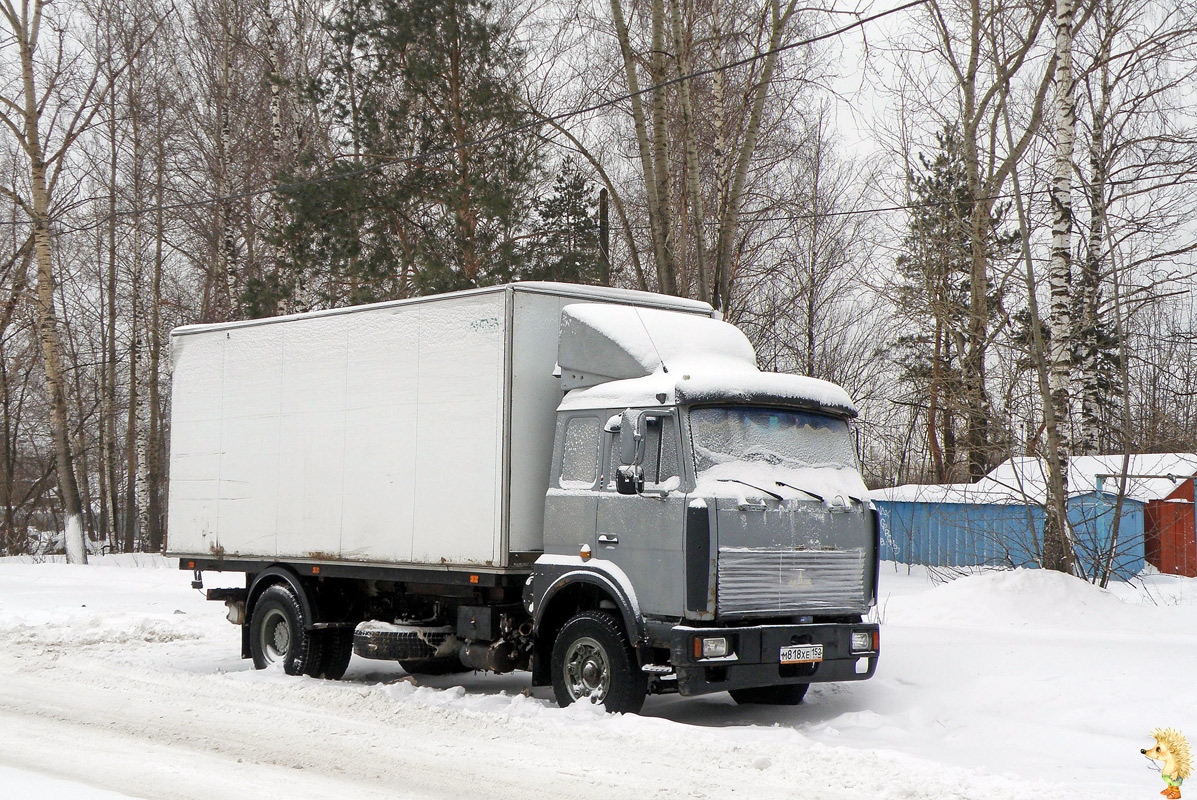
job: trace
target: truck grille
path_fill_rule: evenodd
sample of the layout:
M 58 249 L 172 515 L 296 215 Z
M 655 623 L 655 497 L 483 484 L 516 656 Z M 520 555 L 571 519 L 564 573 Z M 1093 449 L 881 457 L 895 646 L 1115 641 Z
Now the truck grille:
M 809 611 L 861 613 L 868 607 L 865 592 L 865 551 L 859 548 L 842 550 L 785 550 L 762 548 L 719 548 L 717 602 L 719 614 L 754 614 Z

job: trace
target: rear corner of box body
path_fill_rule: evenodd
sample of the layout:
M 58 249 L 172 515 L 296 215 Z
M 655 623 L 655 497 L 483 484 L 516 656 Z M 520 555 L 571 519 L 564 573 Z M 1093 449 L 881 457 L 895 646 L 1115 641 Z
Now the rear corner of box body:
M 556 410 L 563 397 L 560 380 L 552 374 L 556 364 L 561 312 L 566 305 L 580 302 L 653 307 L 707 316 L 712 314 L 709 304 L 651 293 L 601 287 L 538 282 L 513 285 L 511 354 L 510 467 L 509 546 L 512 551 L 539 551 L 543 549 L 544 503 L 549 484 L 555 429 Z

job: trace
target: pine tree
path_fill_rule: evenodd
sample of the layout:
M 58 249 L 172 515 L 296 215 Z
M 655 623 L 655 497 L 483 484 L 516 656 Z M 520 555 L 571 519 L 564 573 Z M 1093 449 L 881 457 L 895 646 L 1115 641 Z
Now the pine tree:
M 340 59 L 311 92 L 343 132 L 340 152 L 332 163 L 307 153 L 299 174 L 283 176 L 285 183 L 344 173 L 346 178 L 301 186 L 285 192 L 287 227 L 278 233 L 282 278 L 257 281 L 242 297 L 244 305 L 260 312 L 276 307 L 280 298 L 302 292 L 311 298 L 304 306 L 323 307 L 465 288 L 509 280 L 519 269 L 519 239 L 529 221 L 541 147 L 517 93 L 522 52 L 510 42 L 507 30 L 489 19 L 489 5 L 481 0 L 348 0 L 331 23 L 332 38 Z M 497 135 L 518 128 L 518 135 Z
M 592 285 L 602 283 L 596 214 L 595 189 L 585 174 L 571 158 L 566 158 L 555 180 L 552 193 L 537 202 L 535 208 L 540 234 L 529 248 L 519 278 L 531 280 L 549 280 Z
M 912 203 L 908 233 L 903 242 L 905 252 L 895 262 L 901 277 L 898 301 L 904 315 L 914 322 L 914 332 L 898 338 L 896 359 L 903 371 L 903 380 L 912 385 L 921 405 L 927 407 L 926 436 L 935 481 L 953 480 L 958 451 L 958 425 L 966 412 L 966 391 L 961 360 L 965 351 L 971 288 L 970 221 L 974 206 L 958 132 L 949 127 L 937 135 L 938 151 L 933 159 L 919 154 L 921 170 L 911 170 L 907 177 Z M 1003 231 L 1004 208 L 996 207 L 990 218 L 990 252 L 997 258 L 1011 251 L 1018 234 Z M 994 315 L 1000 310 L 1000 299 L 994 293 L 988 305 Z

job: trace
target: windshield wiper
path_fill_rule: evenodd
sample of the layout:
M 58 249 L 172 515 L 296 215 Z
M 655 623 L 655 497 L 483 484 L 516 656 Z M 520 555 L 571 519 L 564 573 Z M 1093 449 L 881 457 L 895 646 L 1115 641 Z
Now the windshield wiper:
M 807 494 L 817 499 L 822 502 L 826 502 L 824 497 L 807 489 L 803 489 L 784 482 L 775 480 L 774 483 L 779 486 L 790 488 Z M 846 495 L 845 496 L 863 505 L 865 501 L 852 495 Z
M 807 494 L 821 502 L 825 502 L 825 498 L 818 494 L 807 489 L 803 489 L 784 482 L 775 480 L 774 483 L 778 486 L 789 488 Z
M 736 482 L 762 492 L 772 497 L 778 501 L 782 501 L 785 499 L 780 495 L 771 491 L 747 482 L 739 479 L 722 478 L 717 480 L 720 482 Z

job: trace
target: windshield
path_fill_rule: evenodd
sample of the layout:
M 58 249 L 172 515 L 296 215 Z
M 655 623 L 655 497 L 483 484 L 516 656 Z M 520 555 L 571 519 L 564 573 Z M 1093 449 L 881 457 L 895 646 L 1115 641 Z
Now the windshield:
M 789 468 L 856 468 L 856 458 L 847 422 L 843 419 L 807 411 L 744 407 L 708 407 L 694 409 L 689 413 L 696 469 L 699 475 L 717 465 L 732 462 L 759 462 Z

